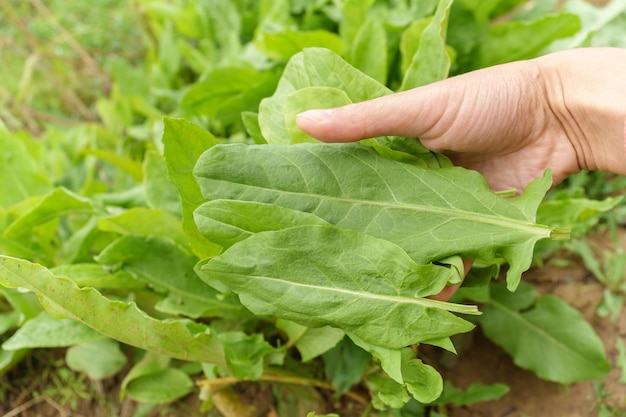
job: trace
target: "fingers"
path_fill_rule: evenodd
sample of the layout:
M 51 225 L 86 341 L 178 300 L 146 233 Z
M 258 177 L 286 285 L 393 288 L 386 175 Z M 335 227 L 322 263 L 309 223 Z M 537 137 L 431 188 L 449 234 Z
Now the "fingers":
M 440 301 L 448 301 L 456 292 L 460 288 L 461 284 L 456 285 L 449 285 L 444 288 L 440 293 L 429 297 L 429 298 Z M 468 276 L 467 275 L 474 261 L 471 259 L 463 259 L 464 272 L 464 276 Z
M 538 84 L 532 75 L 537 66 L 522 61 L 475 71 L 410 90 L 385 96 L 371 100 L 331 109 L 307 111 L 299 114 L 296 119 L 299 128 L 308 134 L 325 142 L 346 142 L 386 135 L 401 136 L 420 138 L 425 146 L 434 151 L 474 152 L 495 151 L 501 151 L 503 147 L 517 146 L 516 139 L 528 136 L 533 124 L 533 119 L 526 116 L 535 109 L 534 104 L 540 99 L 534 96 Z M 511 139 L 503 144 L 502 137 Z
M 460 284 L 456 285 L 451 285 L 444 287 L 444 289 L 438 294 L 428 297 L 431 299 L 439 301 L 448 301 L 456 292 L 460 286 Z
M 447 100 L 446 94 L 435 95 L 434 90 L 441 90 L 438 86 L 432 85 L 404 92 L 393 94 L 375 99 L 332 109 L 310 110 L 299 114 L 296 119 L 299 128 L 306 133 L 323 141 L 330 142 L 349 142 L 379 136 L 392 135 L 418 137 L 428 130 L 440 119 L 439 114 L 444 107 Z

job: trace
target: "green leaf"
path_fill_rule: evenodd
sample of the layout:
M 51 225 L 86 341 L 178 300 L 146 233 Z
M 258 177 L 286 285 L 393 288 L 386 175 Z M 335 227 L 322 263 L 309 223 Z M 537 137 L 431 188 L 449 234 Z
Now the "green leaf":
M 132 380 L 145 376 L 156 374 L 162 371 L 168 367 L 171 361 L 171 358 L 157 353 L 148 351 L 144 353 L 135 365 L 130 370 L 126 375 L 123 380 L 120 387 L 120 398 L 124 400 L 126 393 L 126 389 Z
M 222 145 L 214 147 L 201 157 L 195 169 L 196 176 L 206 199 L 230 199 L 271 203 L 310 213 L 342 228 L 358 230 L 400 245 L 416 263 L 426 263 L 457 255 L 493 263 L 502 258 L 511 265 L 506 276 L 511 289 L 516 287 L 522 272 L 529 267 L 535 242 L 559 231 L 534 223 L 534 211 L 551 183 L 549 175 L 532 183 L 519 198 L 504 198 L 492 192 L 483 177 L 476 172 L 454 167 L 431 170 L 381 157 L 371 150 L 357 144 L 302 144 L 292 146 L 252 145 Z
M 603 297 L 601 301 L 596 310 L 596 314 L 600 317 L 609 317 L 612 323 L 616 323 L 620 317 L 625 304 L 624 296 L 620 294 L 616 294 L 612 292 L 606 287 L 603 291 Z
M 340 7 L 343 18 L 340 23 L 339 32 L 347 45 L 352 45 L 354 42 L 364 24 L 367 20 L 370 9 L 374 2 L 374 0 L 346 0 L 340 3 Z
M 386 136 L 360 141 L 362 145 L 368 146 L 375 150 L 381 156 L 402 162 L 410 163 L 425 168 L 434 168 L 449 167 L 453 166 L 450 160 L 442 154 L 433 152 L 424 147 L 419 141 L 414 138 L 393 136 Z
M 411 63 L 405 72 L 400 90 L 406 90 L 441 80 L 447 77 L 449 70 L 451 61 L 446 46 L 446 34 L 449 15 L 453 0 L 444 0 L 439 2 L 435 13 L 428 25 L 423 31 L 419 39 L 419 45 L 412 58 Z
M 431 366 L 423 363 L 421 360 L 413 358 L 415 354 L 411 349 L 404 349 L 403 352 L 404 359 L 402 365 L 402 373 L 407 391 L 418 401 L 422 403 L 429 403 L 435 400 L 441 395 L 443 388 L 443 381 L 441 375 Z
M 332 349 L 323 354 L 326 375 L 336 389 L 338 393 L 345 393 L 353 386 L 361 381 L 367 365 L 372 358 L 367 352 L 356 345 L 348 338 L 344 338 L 341 342 Z
M 73 234 L 66 239 L 63 245 L 63 252 L 65 256 L 65 262 L 69 264 L 71 263 L 91 261 L 93 258 L 94 247 L 102 236 L 97 229 L 97 223 L 98 221 L 97 214 L 93 214 L 89 219 L 79 226 L 73 231 Z
M 287 320 L 278 319 L 276 326 L 288 336 L 288 341 L 285 345 L 285 348 L 295 346 L 300 354 L 302 362 L 307 362 L 323 354 L 338 344 L 343 338 L 345 333 L 339 329 L 329 327 L 309 328 Z
M 8 131 L 0 125 L 0 149 L 2 149 L 0 156 L 0 178 L 2 178 L 2 191 L 0 194 L 0 208 L 8 208 L 30 197 L 45 194 L 51 189 L 51 184 L 44 170 L 38 165 L 38 161 L 29 153 L 27 141 L 32 140 L 27 137 L 21 137 Z
M 25 292 L 19 289 L 7 288 L 0 287 L 0 293 L 9 303 L 14 310 L 20 313 L 18 324 L 20 325 L 37 316 L 41 313 L 42 308 L 36 297 L 30 292 Z
M 278 230 L 298 225 L 320 225 L 328 223 L 314 215 L 280 206 L 246 201 L 228 200 L 218 200 L 210 201 L 200 206 L 194 213 L 194 218 L 199 230 L 206 238 L 227 248 L 240 241 L 256 233 L 265 231 Z M 264 219 L 260 223 L 258 219 Z
M 468 9 L 471 10 L 474 15 L 477 22 L 484 24 L 491 18 L 506 12 L 518 4 L 526 0 L 461 0 L 458 2 Z M 546 11 L 550 11 L 549 7 Z M 528 5 L 530 8 L 532 5 Z
M 141 68 L 133 66 L 132 63 L 118 56 L 112 56 L 110 60 L 107 61 L 108 68 L 107 68 L 119 89 L 129 96 L 148 96 L 150 91 L 150 86 L 149 82 Z
M 4 313 L 0 313 L 0 335 L 2 335 L 8 331 L 18 326 L 20 319 L 20 312 L 15 310 L 8 312 Z
M 401 73 L 404 75 L 409 68 L 417 51 L 419 50 L 420 42 L 424 30 L 428 27 L 432 20 L 432 17 L 414 21 L 402 32 L 399 46 L 401 54 Z
M 315 142 L 319 142 L 318 140 L 306 134 L 297 127 L 296 122 L 296 115 L 306 110 L 341 106 L 352 103 L 350 99 L 344 91 L 333 87 L 316 86 L 314 87 L 306 87 L 298 90 L 287 97 L 284 110 L 285 114 L 285 125 L 292 143 Z
M 183 229 L 188 237 L 195 254 L 202 259 L 219 252 L 219 247 L 205 239 L 198 230 L 193 220 L 193 211 L 205 201 L 200 192 L 199 187 L 192 174 L 194 165 L 201 154 L 207 149 L 218 143 L 212 134 L 187 121 L 179 119 L 165 118 L 164 122 L 165 128 L 162 140 L 164 145 L 164 154 L 168 169 L 168 177 L 176 186 L 181 197 Z
M 73 281 L 80 287 L 93 287 L 103 289 L 124 289 L 129 290 L 142 289 L 146 287 L 145 283 L 141 282 L 125 271 L 109 271 L 100 264 L 92 263 L 80 263 L 78 264 L 63 264 L 50 269 L 55 276 L 65 277 Z
M 367 384 L 372 396 L 372 404 L 376 409 L 383 410 L 388 408 L 397 409 L 402 408 L 411 398 L 405 388 L 400 384 L 393 380 L 381 375 L 369 375 L 366 380 Z
M 320 48 L 308 48 L 292 57 L 286 66 L 275 92 L 272 96 L 262 100 L 259 109 L 259 124 L 264 138 L 271 144 L 286 144 L 290 143 L 285 120 L 285 108 L 287 97 L 296 91 L 305 87 L 320 86 L 332 87 L 345 91 L 352 102 L 358 102 L 382 96 L 391 93 L 389 89 L 352 66 L 336 54 L 329 50 Z
M 402 348 L 398 348 L 392 349 L 367 342 L 353 334 L 348 334 L 349 337 L 355 345 L 370 353 L 375 358 L 379 361 L 382 368 L 393 380 L 401 384 L 404 383 L 402 372 L 403 356 L 402 358 Z
M 401 385 L 417 400 L 422 403 L 429 403 L 438 398 L 442 391 L 443 381 L 441 375 L 432 367 L 415 358 L 415 353 L 412 349 L 404 348 L 390 349 L 385 347 L 374 345 L 352 335 L 348 335 L 357 345 L 371 353 L 374 357 L 380 361 L 381 366 L 388 376 Z
M 124 343 L 150 351 L 154 351 L 183 360 L 224 364 L 223 348 L 206 327 L 197 324 L 193 332 L 185 321 L 161 321 L 150 317 L 138 309 L 136 304 L 118 301 L 110 301 L 93 288 L 80 289 L 69 279 L 54 276 L 51 272 L 42 266 L 18 259 L 1 256 L 0 261 L 0 285 L 12 288 L 25 288 L 34 292 L 48 311 L 56 317 L 63 318 L 72 318 L 85 324 L 103 334 Z
M 254 380 L 259 378 L 263 372 L 264 362 L 266 356 L 274 354 L 276 351 L 271 345 L 264 340 L 262 334 L 247 335 L 241 332 L 224 332 L 218 336 L 224 347 L 227 366 L 230 372 L 237 378 Z
M 243 305 L 258 315 L 274 315 L 310 327 L 330 325 L 352 333 L 369 342 L 388 347 L 396 348 L 426 340 L 443 337 L 469 330 L 474 326 L 452 314 L 448 310 L 475 314 L 473 306 L 454 305 L 424 298 L 440 291 L 455 271 L 435 265 L 416 265 L 397 245 L 357 232 L 337 229 L 330 226 L 298 226 L 274 232 L 258 233 L 236 244 L 204 265 L 203 272 L 238 294 Z M 285 251 L 285 241 L 290 247 Z
M 219 48 L 226 61 L 232 59 L 241 48 L 240 34 L 242 30 L 242 17 L 237 8 L 235 2 L 227 0 L 209 0 L 198 4 L 198 11 L 202 11 L 206 16 L 204 23 L 209 31 L 205 36 L 213 41 Z
M 173 242 L 162 238 L 147 237 L 128 235 L 118 239 L 106 248 L 98 255 L 97 260 L 101 264 L 123 269 L 136 278 L 149 284 L 158 290 L 167 292 L 168 296 L 165 302 L 157 304 L 156 308 L 174 314 L 180 314 L 195 318 L 203 316 L 219 315 L 230 310 L 239 310 L 240 306 L 221 299 L 218 293 L 199 279 L 194 270 L 197 259 L 192 255 Z
M 267 143 L 265 139 L 262 135 L 258 120 L 258 113 L 249 111 L 245 111 L 241 113 L 242 120 L 246 129 L 246 130 L 254 142 L 258 144 L 263 144 Z
M 502 384 L 485 385 L 481 384 L 472 384 L 465 390 L 461 390 L 453 386 L 450 382 L 446 381 L 444 384 L 444 391 L 440 398 L 435 401 L 435 404 L 445 405 L 446 404 L 450 404 L 456 407 L 461 407 L 478 403 L 479 402 L 497 400 L 509 392 L 510 388 L 506 385 Z
M 491 301 L 484 308 L 484 314 L 480 320 L 481 327 L 488 338 L 508 352 L 519 367 L 531 370 L 544 379 L 566 384 L 588 379 L 603 378 L 611 368 L 607 358 L 601 341 L 579 312 L 564 301 L 552 295 L 545 295 L 539 298 L 531 309 L 528 309 L 528 291 L 520 287 L 521 293 L 525 299 L 522 303 L 510 302 L 516 298 L 502 286 L 492 286 Z
M 66 353 L 66 364 L 73 370 L 86 373 L 92 380 L 102 380 L 113 376 L 122 370 L 128 360 L 120 348 L 119 343 L 109 338 L 105 338 L 93 341 L 81 343 L 68 349 Z
M 287 62 L 291 57 L 305 48 L 318 47 L 327 49 L 339 54 L 343 53 L 344 48 L 344 44 L 340 38 L 334 33 L 324 30 L 300 31 L 287 29 L 276 33 L 259 31 L 254 41 L 254 45 L 266 55 L 272 59 L 283 62 Z
M 44 312 L 42 312 L 36 317 L 28 321 L 13 334 L 7 341 L 3 343 L 2 348 L 6 350 L 16 350 L 28 348 L 57 347 L 65 347 L 80 343 L 102 339 L 104 336 L 82 323 L 72 319 L 57 319 Z
M 567 13 L 543 16 L 532 21 L 509 21 L 489 26 L 486 37 L 481 43 L 476 59 L 476 67 L 486 67 L 513 61 L 533 58 L 543 49 L 555 40 L 573 35 L 580 30 L 581 24 L 578 16 Z
M 271 1 L 267 0 L 263 0 L 259 2 L 258 10 L 259 8 L 258 29 L 260 30 L 278 32 L 286 28 L 293 28 L 297 27 L 295 20 L 291 14 L 292 4 L 292 0 L 275 0 Z
M 615 348 L 617 352 L 616 367 L 620 369 L 620 376 L 618 380 L 621 384 L 626 384 L 626 345 L 623 338 L 617 337 L 615 344 Z
M 63 188 L 57 188 L 39 199 L 25 211 L 5 229 L 3 236 L 10 238 L 15 238 L 30 233 L 34 227 L 60 217 L 72 214 L 88 214 L 95 211 L 94 207 L 88 199 L 79 196 Z
M 170 77 L 175 76 L 180 69 L 181 65 L 181 56 L 180 49 L 178 48 L 174 32 L 173 26 L 170 21 L 167 23 L 161 32 L 158 47 L 159 66 L 161 70 Z
M 178 218 L 181 216 L 181 205 L 180 196 L 174 184 L 167 179 L 167 168 L 164 157 L 155 151 L 151 151 L 146 153 L 143 166 L 144 176 L 144 185 L 147 202 L 150 208 L 162 210 Z
M 98 227 L 101 231 L 117 233 L 123 235 L 154 236 L 173 240 L 182 248 L 188 248 L 189 242 L 184 232 L 180 221 L 168 212 L 157 209 L 152 209 L 140 207 L 134 207 L 115 216 L 102 218 L 98 219 Z
M 82 151 L 87 155 L 91 155 L 101 160 L 109 163 L 121 171 L 130 175 L 134 181 L 139 182 L 143 180 L 143 171 L 141 162 L 133 159 L 129 156 L 115 151 L 103 149 L 89 149 Z
M 580 19 L 582 23 L 582 28 L 572 37 L 558 41 L 549 47 L 548 51 L 553 51 L 569 49 L 580 47 L 591 46 L 608 47 L 606 46 L 624 47 L 623 25 L 626 8 L 626 2 L 622 1 L 611 1 L 601 7 L 594 6 L 588 2 L 580 0 L 570 0 L 563 5 L 563 11 L 577 15 Z
M 623 197 L 611 197 L 600 200 L 587 199 L 570 188 L 561 193 L 556 193 L 552 198 L 541 203 L 537 211 L 537 217 L 540 222 L 557 226 L 570 228 L 572 237 L 582 236 L 589 231 L 600 221 L 602 214 L 612 209 L 622 201 Z
M 241 111 L 257 111 L 260 100 L 274 92 L 278 79 L 278 73 L 274 71 L 259 71 L 250 67 L 220 67 L 212 70 L 203 81 L 192 86 L 184 96 L 182 104 L 183 108 L 194 114 L 206 114 L 209 118 L 214 118 L 225 124 L 229 124 L 240 120 Z
M 3 376 L 23 359 L 29 351 L 28 349 L 12 351 L 0 349 L 0 376 Z
M 388 66 L 387 49 L 388 51 L 387 39 L 387 35 L 383 24 L 376 18 L 370 17 L 361 25 L 353 41 L 349 46 L 346 56 L 349 63 L 364 73 L 384 85 L 387 80 Z
M 190 377 L 184 372 L 175 368 L 165 368 L 159 372 L 140 376 L 130 381 L 126 387 L 126 393 L 132 399 L 139 402 L 160 404 L 174 401 L 192 392 L 194 388 L 194 383 Z

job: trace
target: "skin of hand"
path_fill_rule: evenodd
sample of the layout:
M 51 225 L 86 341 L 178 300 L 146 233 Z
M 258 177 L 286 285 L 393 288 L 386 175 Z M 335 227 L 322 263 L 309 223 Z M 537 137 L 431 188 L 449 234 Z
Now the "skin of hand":
M 426 148 L 446 154 L 454 164 L 481 172 L 494 190 L 524 189 L 533 179 L 540 177 L 548 167 L 552 170 L 554 184 L 583 169 L 600 170 L 626 175 L 625 133 L 626 99 L 626 48 L 581 48 L 550 54 L 531 60 L 503 64 L 452 77 L 442 81 L 375 99 L 332 109 L 306 111 L 297 116 L 297 124 L 304 132 L 325 142 L 345 142 L 386 135 L 418 137 Z
M 553 53 L 531 60 L 508 63 L 471 72 L 418 88 L 343 107 L 303 112 L 297 116 L 298 127 L 306 133 L 325 142 L 345 142 L 386 135 L 405 136 L 419 138 L 425 147 L 448 156 L 454 164 L 482 172 L 493 190 L 522 190 L 534 179 L 540 177 L 547 168 L 551 168 L 554 186 L 570 175 L 584 169 L 608 171 L 626 175 L 626 49 L 610 48 L 582 48 Z M 449 286 L 433 298 L 447 301 L 454 293 L 458 286 Z M 465 271 L 469 270 L 472 260 L 465 260 Z

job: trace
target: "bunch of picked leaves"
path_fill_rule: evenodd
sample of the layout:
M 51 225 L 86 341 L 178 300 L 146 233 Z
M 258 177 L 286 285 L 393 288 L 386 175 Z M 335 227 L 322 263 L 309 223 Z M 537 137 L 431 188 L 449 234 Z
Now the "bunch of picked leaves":
M 544 238 L 567 238 L 568 231 L 536 224 L 535 213 L 551 183 L 549 173 L 529 185 L 519 197 L 508 197 L 492 192 L 481 174 L 451 165 L 445 157 L 426 151 L 416 139 L 393 137 L 373 139 L 355 144 L 301 143 L 285 147 L 290 142 L 312 142 L 294 126 L 294 115 L 310 107 L 345 104 L 387 94 L 387 88 L 355 69 L 329 50 L 308 48 L 290 60 L 275 95 L 261 103 L 259 122 L 264 139 L 273 144 L 257 145 L 229 144 L 213 146 L 200 157 L 193 172 L 207 201 L 193 212 L 197 228 L 208 240 L 224 247 L 220 255 L 203 260 L 197 269 L 204 281 L 220 291 L 236 293 L 244 306 L 258 316 L 272 316 L 312 328 L 327 326 L 340 329 L 356 344 L 372 354 L 393 381 L 394 389 L 407 392 L 420 402 L 429 403 L 441 395 L 443 382 L 433 367 L 423 363 L 409 346 L 425 343 L 455 351 L 449 337 L 473 329 L 473 324 L 456 315 L 480 314 L 476 306 L 454 304 L 430 299 L 447 285 L 460 283 L 464 276 L 462 258 L 475 259 L 483 265 L 508 264 L 507 281 L 510 290 L 517 288 L 522 272 L 530 267 L 535 243 Z

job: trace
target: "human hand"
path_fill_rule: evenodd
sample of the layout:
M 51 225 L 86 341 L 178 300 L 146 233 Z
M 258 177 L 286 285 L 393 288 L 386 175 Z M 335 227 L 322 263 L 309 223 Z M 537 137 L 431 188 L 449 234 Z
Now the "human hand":
M 481 172 L 494 190 L 522 189 L 548 168 L 552 169 L 554 185 L 570 174 L 586 169 L 599 169 L 626 175 L 626 159 L 624 148 L 626 105 L 626 49 L 608 48 L 586 48 L 559 52 L 532 60 L 505 64 L 476 71 L 418 88 L 368 101 L 328 110 L 315 110 L 302 113 L 297 117 L 298 126 L 308 134 L 326 142 L 345 142 L 386 135 L 418 137 L 427 148 L 447 155 L 455 164 Z
M 610 48 L 589 48 L 559 52 L 529 61 L 516 62 L 484 69 L 404 92 L 329 110 L 314 110 L 297 115 L 297 124 L 303 131 L 326 142 L 345 142 L 386 135 L 418 137 L 426 148 L 448 155 L 455 164 L 481 172 L 494 190 L 524 189 L 533 179 L 540 177 L 547 168 L 552 168 L 553 184 L 561 182 L 566 176 L 584 169 L 596 169 L 626 174 L 625 140 L 626 136 L 626 50 Z M 447 301 L 454 293 L 458 286 L 449 286 L 433 298 Z M 465 260 L 465 271 L 469 270 L 472 260 Z

